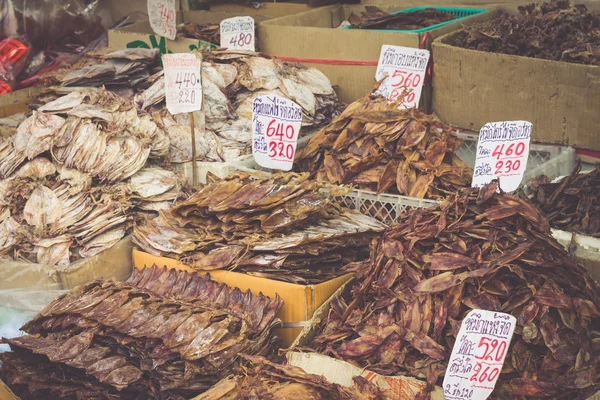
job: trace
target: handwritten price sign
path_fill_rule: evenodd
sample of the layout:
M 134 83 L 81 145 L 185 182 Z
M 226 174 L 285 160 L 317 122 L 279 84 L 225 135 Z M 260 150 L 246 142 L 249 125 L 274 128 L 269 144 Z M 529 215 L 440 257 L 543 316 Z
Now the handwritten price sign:
M 220 42 L 222 48 L 226 48 L 234 50 L 244 50 L 255 51 L 255 23 L 253 18 L 248 16 L 244 17 L 236 17 L 223 20 L 220 24 L 220 33 L 221 37 Z
M 165 78 L 165 93 L 167 108 L 171 114 L 176 114 L 201 110 L 202 96 L 201 73 L 201 60 L 194 54 L 172 54 L 162 56 Z
M 417 107 L 420 99 L 423 84 L 430 55 L 428 50 L 409 48 L 399 46 L 383 45 L 381 51 L 376 74 L 376 81 L 384 79 L 377 92 L 388 99 L 392 102 L 403 98 L 399 108 L 412 108 Z
M 493 391 L 504 362 L 516 324 L 516 318 L 508 314 L 483 310 L 471 310 L 463 321 L 453 348 L 444 379 L 443 386 L 445 400 L 485 400 Z
M 148 12 L 150 24 L 153 30 L 156 34 L 167 38 L 171 40 L 175 39 L 176 35 L 176 17 L 175 0 L 148 0 Z
M 480 188 L 492 180 L 498 178 L 500 182 L 500 188 L 508 193 L 517 189 L 521 182 L 527 165 L 532 128 L 532 124 L 525 121 L 505 121 L 485 124 L 480 130 L 472 186 Z
M 255 161 L 264 168 L 277 169 L 288 171 L 292 169 L 298 137 L 302 120 L 302 108 L 295 103 L 279 96 L 264 95 L 256 98 L 253 103 L 253 112 L 252 121 L 253 137 L 252 150 Z

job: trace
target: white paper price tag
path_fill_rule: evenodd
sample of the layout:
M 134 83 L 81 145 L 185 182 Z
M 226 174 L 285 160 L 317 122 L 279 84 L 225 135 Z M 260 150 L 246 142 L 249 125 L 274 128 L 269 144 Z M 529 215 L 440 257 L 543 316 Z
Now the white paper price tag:
M 255 160 L 261 167 L 288 171 L 292 169 L 298 137 L 302 120 L 302 108 L 293 102 L 278 96 L 264 95 L 256 98 L 253 103 L 252 125 L 253 135 L 252 151 Z
M 509 348 L 516 324 L 516 318 L 508 314 L 483 310 L 471 310 L 463 321 L 451 354 L 443 383 L 444 396 L 446 400 L 485 400 L 492 393 L 503 366 L 505 357 Z
M 247 16 L 245 17 L 236 17 L 223 20 L 220 24 L 220 47 L 235 50 L 244 50 L 255 51 L 255 23 L 252 17 Z
M 172 114 L 176 114 L 197 111 L 201 109 L 202 99 L 201 68 L 201 60 L 194 54 L 185 53 L 183 54 L 171 54 L 162 56 L 165 78 L 165 93 L 167 109 Z
M 176 35 L 176 15 L 175 0 L 148 0 L 147 5 L 150 24 L 153 30 L 156 34 L 167 38 L 171 40 L 175 39 Z
M 399 96 L 405 96 L 399 108 L 414 108 L 418 106 L 429 60 L 430 54 L 428 50 L 409 48 L 399 46 L 383 45 L 381 51 L 375 79 L 379 81 L 385 78 L 376 93 L 388 98 L 390 102 L 396 101 Z
M 500 183 L 500 188 L 506 192 L 512 192 L 518 188 L 522 180 L 527 165 L 532 128 L 532 124 L 525 121 L 506 121 L 487 123 L 481 128 L 477 147 L 476 159 L 472 183 L 472 187 L 481 187 L 488 183 L 492 180 L 498 178 Z

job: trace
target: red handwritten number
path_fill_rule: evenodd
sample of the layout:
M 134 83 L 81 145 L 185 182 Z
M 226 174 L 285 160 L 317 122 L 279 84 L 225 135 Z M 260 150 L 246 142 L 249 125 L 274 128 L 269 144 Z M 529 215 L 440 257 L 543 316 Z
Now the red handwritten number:
M 482 364 L 478 362 L 474 366 L 473 370 L 475 373 L 470 377 L 470 381 L 474 381 L 477 382 L 482 383 L 487 380 L 489 382 L 493 382 L 498 376 L 500 372 L 500 367 L 495 367 L 493 368 L 489 366 L 482 371 Z M 489 372 L 491 368 L 491 372 L 487 373 Z M 481 371 L 481 376 L 480 374 Z
M 506 162 L 502 161 L 498 161 L 496 164 L 496 168 L 495 175 L 501 175 L 503 166 L 505 168 L 504 173 L 507 174 L 511 172 L 512 171 L 516 171 L 520 168 L 521 164 L 520 160 L 506 160 Z
M 492 157 L 496 157 L 498 159 L 504 155 L 508 157 L 515 155 L 516 156 L 520 156 L 524 153 L 525 149 L 525 143 L 523 142 L 516 143 L 518 144 L 511 143 L 504 152 L 505 144 L 501 144 L 497 145 L 492 153 Z
M 497 362 L 501 362 L 504 358 L 507 348 L 507 343 L 506 341 L 502 341 L 498 347 L 498 349 L 496 353 L 495 359 Z
M 524 153 L 525 149 L 525 143 L 523 142 L 519 142 L 516 147 L 515 155 L 520 156 Z
M 492 157 L 496 157 L 498 159 L 501 157 L 504 149 L 504 144 L 500 145 L 497 145 L 493 152 L 492 153 Z
M 277 121 L 274 119 L 270 121 L 267 126 L 266 135 L 268 137 L 273 137 L 275 134 L 275 129 L 273 126 L 273 124 Z
M 482 368 L 482 366 L 480 363 L 476 363 L 476 364 L 473 369 L 474 373 L 475 372 L 470 379 L 470 381 L 477 381 L 477 377 Z
M 290 140 L 294 138 L 295 132 L 294 134 L 294 129 L 292 125 L 287 125 L 285 130 L 286 138 L 290 139 Z
M 295 154 L 294 148 L 292 144 L 287 144 L 282 142 L 271 141 L 269 144 L 269 151 L 270 149 L 269 156 L 271 158 L 286 158 L 290 160 L 294 159 L 294 152 Z
M 269 144 L 269 157 L 272 158 L 276 157 L 277 153 L 276 149 L 277 143 L 278 142 L 271 141 Z

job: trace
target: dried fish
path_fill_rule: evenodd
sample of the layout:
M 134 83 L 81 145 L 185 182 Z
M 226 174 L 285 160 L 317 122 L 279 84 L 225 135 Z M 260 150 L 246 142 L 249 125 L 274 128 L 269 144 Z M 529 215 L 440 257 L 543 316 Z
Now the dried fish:
M 384 97 L 367 95 L 347 107 L 341 114 L 309 140 L 296 155 L 295 170 L 303 172 L 310 172 L 313 177 L 333 183 L 353 184 L 362 189 L 400 194 L 413 197 L 437 199 L 442 198 L 460 188 L 469 187 L 472 179 L 472 169 L 456 156 L 455 152 L 463 142 L 447 127 L 416 109 L 399 110 L 396 104 L 390 104 Z
M 421 10 L 404 12 L 400 12 L 392 14 L 387 13 L 375 6 L 365 6 L 365 12 L 361 12 L 361 17 L 353 13 L 349 16 L 348 21 L 353 28 L 374 29 L 411 30 L 421 29 L 455 19 L 455 17 L 450 13 L 438 10 L 434 8 L 426 8 Z
M 471 309 L 482 309 L 509 313 L 517 318 L 517 324 L 496 389 L 490 397 L 494 399 L 586 399 L 600 389 L 596 371 L 598 359 L 597 334 L 600 324 L 600 288 L 586 270 L 552 237 L 547 220 L 526 200 L 510 195 L 496 193 L 497 181 L 480 190 L 467 189 L 448 197 L 436 208 L 417 210 L 401 217 L 397 225 L 384 232 L 379 240 L 372 244 L 370 260 L 347 267 L 356 273 L 356 279 L 341 296 L 332 300 L 330 315 L 320 324 L 316 338 L 308 345 L 312 349 L 385 375 L 403 374 L 427 379 L 430 384 L 440 384 L 462 320 Z M 424 392 L 420 398 L 429 398 Z
M 158 255 L 181 259 L 184 263 L 201 270 L 222 269 L 232 267 L 252 275 L 293 282 L 321 282 L 340 275 L 342 265 L 364 259 L 367 255 L 369 242 L 385 227 L 373 218 L 343 208 L 335 201 L 335 197 L 347 192 L 347 189 L 308 180 L 307 174 L 252 175 L 245 173 L 236 173 L 225 179 L 209 183 L 187 200 L 175 205 L 171 211 L 161 213 L 159 217 L 134 226 L 134 242 L 147 252 Z
M 278 341 L 272 330 L 282 324 L 276 315 L 282 305 L 281 299 L 244 292 L 214 281 L 207 275 L 201 276 L 154 266 L 134 273 L 128 282 L 96 281 L 76 288 L 52 302 L 22 328 L 28 335 L 2 341 L 11 345 L 12 352 L 1 354 L 0 378 L 24 399 L 37 398 L 51 392 L 54 398 L 70 398 L 76 389 L 80 391 L 75 398 L 118 399 L 189 399 L 205 391 L 238 366 L 240 354 L 273 358 Z
M 581 173 L 581 166 L 579 162 L 570 175 L 555 183 L 551 183 L 547 177 L 543 175 L 538 177 L 530 183 L 530 188 L 533 192 L 531 197 L 534 203 L 540 207 L 550 222 L 550 225 L 554 228 L 596 237 L 600 237 L 600 164 L 594 170 L 588 173 Z

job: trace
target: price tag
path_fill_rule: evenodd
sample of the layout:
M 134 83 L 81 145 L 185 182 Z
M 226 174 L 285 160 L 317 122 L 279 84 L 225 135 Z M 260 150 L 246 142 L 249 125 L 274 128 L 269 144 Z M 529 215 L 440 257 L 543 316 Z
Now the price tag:
M 253 103 L 252 125 L 253 135 L 252 151 L 255 160 L 261 167 L 288 171 L 292 169 L 298 137 L 302 120 L 302 108 L 293 102 L 278 96 L 264 95 L 256 98 Z
M 255 23 L 252 17 L 247 16 L 245 17 L 236 17 L 223 20 L 220 24 L 220 47 L 235 50 L 244 50 L 255 51 Z
M 418 106 L 429 60 L 430 54 L 428 50 L 409 48 L 399 46 L 383 45 L 381 51 L 376 74 L 376 81 L 384 79 L 376 93 L 388 98 L 390 102 L 396 101 L 399 96 L 405 96 L 399 108 L 414 108 Z
M 446 400 L 485 400 L 492 393 L 503 366 L 505 359 L 516 324 L 516 318 L 508 314 L 483 310 L 471 310 L 463 321 L 451 354 L 443 383 L 444 396 Z
M 153 30 L 156 34 L 167 38 L 173 41 L 176 37 L 176 15 L 175 0 L 148 0 L 147 4 L 148 6 L 148 12 L 150 24 Z
M 167 109 L 172 114 L 176 114 L 201 110 L 202 96 L 201 73 L 201 60 L 194 54 L 185 53 L 183 54 L 171 54 L 162 56 L 165 78 L 165 94 Z
M 500 184 L 500 188 L 506 192 L 512 192 L 518 188 L 522 180 L 527 165 L 532 128 L 532 123 L 524 121 L 505 121 L 485 124 L 480 130 L 472 183 L 472 187 L 481 187 L 498 177 Z

